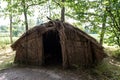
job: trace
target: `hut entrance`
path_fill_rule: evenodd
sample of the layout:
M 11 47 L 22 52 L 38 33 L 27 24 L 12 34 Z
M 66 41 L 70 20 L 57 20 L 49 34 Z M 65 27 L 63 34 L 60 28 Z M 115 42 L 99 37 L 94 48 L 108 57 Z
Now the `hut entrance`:
M 45 65 L 55 65 L 53 64 L 58 65 L 62 65 L 62 55 L 60 42 L 60 38 L 58 33 L 59 32 L 55 30 L 51 30 L 43 34 L 43 46 L 44 54 L 43 52 L 44 56 Z

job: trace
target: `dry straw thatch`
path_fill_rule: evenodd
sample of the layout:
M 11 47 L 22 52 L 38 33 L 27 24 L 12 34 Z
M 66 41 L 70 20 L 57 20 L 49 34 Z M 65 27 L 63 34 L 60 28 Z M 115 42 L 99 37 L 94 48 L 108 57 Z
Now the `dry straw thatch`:
M 91 66 L 99 62 L 105 57 L 105 52 L 104 54 L 103 48 L 96 40 L 81 30 L 67 23 L 62 22 L 57 20 L 52 20 L 48 22 L 35 27 L 29 30 L 25 33 L 13 44 L 10 46 L 16 51 L 15 62 L 15 63 L 26 64 L 36 65 L 51 64 L 60 64 L 64 67 L 67 67 L 75 65 L 86 66 Z

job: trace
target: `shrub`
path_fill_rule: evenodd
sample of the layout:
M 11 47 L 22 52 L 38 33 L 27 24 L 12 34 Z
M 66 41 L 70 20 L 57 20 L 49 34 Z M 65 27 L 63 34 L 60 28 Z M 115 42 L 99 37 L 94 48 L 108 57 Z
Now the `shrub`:
M 116 59 L 120 60 L 120 49 L 119 49 L 115 51 L 114 51 L 112 55 L 112 57 L 116 58 Z
M 105 51 L 109 56 L 114 58 L 120 60 L 120 48 L 115 48 L 111 47 L 113 48 L 110 47 L 109 48 L 105 48 Z

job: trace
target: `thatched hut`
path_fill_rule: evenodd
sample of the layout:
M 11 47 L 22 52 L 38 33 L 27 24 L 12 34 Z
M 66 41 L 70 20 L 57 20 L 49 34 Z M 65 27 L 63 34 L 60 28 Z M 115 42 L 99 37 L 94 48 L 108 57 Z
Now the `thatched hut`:
M 11 46 L 16 52 L 15 61 L 14 61 L 15 63 L 26 64 L 36 65 L 53 64 L 59 64 L 63 66 L 64 67 L 73 66 L 71 65 L 89 66 L 93 65 L 99 62 L 105 57 L 105 52 L 104 54 L 103 48 L 96 40 L 81 30 L 67 23 L 66 23 L 56 20 L 52 21 L 50 21 L 48 22 L 35 27 L 29 30 L 25 33 Z

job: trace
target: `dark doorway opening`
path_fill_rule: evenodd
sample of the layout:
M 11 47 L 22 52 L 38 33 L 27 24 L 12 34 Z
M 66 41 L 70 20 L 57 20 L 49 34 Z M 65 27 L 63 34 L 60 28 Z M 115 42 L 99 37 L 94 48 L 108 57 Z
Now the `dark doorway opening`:
M 62 54 L 61 49 L 60 40 L 59 36 L 58 31 L 54 30 L 51 30 L 43 34 L 43 46 L 44 54 L 43 52 L 44 56 L 44 64 L 47 65 L 62 65 Z

